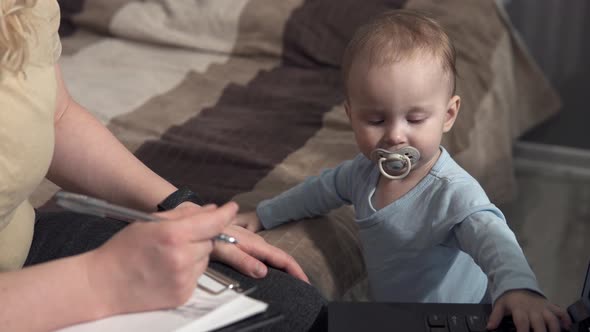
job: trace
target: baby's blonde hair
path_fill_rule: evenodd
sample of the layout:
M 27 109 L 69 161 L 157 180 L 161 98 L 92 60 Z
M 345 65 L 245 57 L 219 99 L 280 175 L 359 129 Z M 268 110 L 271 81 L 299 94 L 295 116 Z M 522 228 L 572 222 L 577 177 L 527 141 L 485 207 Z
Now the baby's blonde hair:
M 24 65 L 27 61 L 29 57 L 29 46 L 27 39 L 34 34 L 32 23 L 32 9 L 38 0 L 0 0 L 0 72 L 6 70 L 16 73 L 22 71 Z
M 348 75 L 353 63 L 357 57 L 361 56 L 372 65 L 383 65 L 393 63 L 420 53 L 428 53 L 435 56 L 439 59 L 444 71 L 449 77 L 451 93 L 455 95 L 457 74 L 456 65 L 456 53 L 451 40 L 437 21 L 422 13 L 410 10 L 391 10 L 380 14 L 357 30 L 345 50 L 342 63 L 342 70 L 345 87 L 348 83 Z

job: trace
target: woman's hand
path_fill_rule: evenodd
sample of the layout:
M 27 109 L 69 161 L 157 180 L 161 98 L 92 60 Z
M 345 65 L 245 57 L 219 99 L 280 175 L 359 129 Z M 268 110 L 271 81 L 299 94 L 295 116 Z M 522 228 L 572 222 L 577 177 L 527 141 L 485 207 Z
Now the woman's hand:
M 118 233 L 102 246 L 91 253 L 88 280 L 95 288 L 104 290 L 106 310 L 115 313 L 141 311 L 175 307 L 184 304 L 194 291 L 198 278 L 207 268 L 210 254 L 214 246 L 212 239 L 224 230 L 235 216 L 238 209 L 237 204 L 230 202 L 219 208 L 212 205 L 203 207 L 187 206 L 158 214 L 167 220 L 160 222 L 135 222 Z
M 257 232 L 263 229 L 263 227 L 255 211 L 251 211 L 253 212 L 241 213 L 237 214 L 236 218 L 232 222 L 232 224 L 240 226 L 249 230 L 253 232 Z
M 498 327 L 503 316 L 510 314 L 518 332 L 530 332 L 528 331 L 543 332 L 547 331 L 556 332 L 561 331 L 560 325 L 566 329 L 570 328 L 572 324 L 570 317 L 564 310 L 557 306 L 548 302 L 545 298 L 536 293 L 526 290 L 513 290 L 505 293 L 499 297 L 493 305 L 493 309 L 488 322 L 487 329 L 492 330 Z
M 211 257 L 231 266 L 242 273 L 255 278 L 263 278 L 268 272 L 266 264 L 286 272 L 308 283 L 309 280 L 302 269 L 292 256 L 280 249 L 267 243 L 262 237 L 238 225 L 230 225 L 223 230 L 224 233 L 234 237 L 238 240 L 237 245 L 232 245 L 221 243 L 216 244 Z

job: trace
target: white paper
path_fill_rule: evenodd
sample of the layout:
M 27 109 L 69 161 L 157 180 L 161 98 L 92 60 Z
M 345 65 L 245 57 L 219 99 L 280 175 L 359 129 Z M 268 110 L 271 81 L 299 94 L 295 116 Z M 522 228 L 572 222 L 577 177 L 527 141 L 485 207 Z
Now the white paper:
M 266 310 L 268 305 L 262 302 L 241 294 L 229 289 L 217 295 L 213 295 L 197 287 L 193 294 L 186 304 L 174 309 L 119 315 L 91 322 L 74 325 L 57 331 L 60 332 L 127 332 L 132 331 L 155 332 L 165 332 L 208 331 L 225 326 Z

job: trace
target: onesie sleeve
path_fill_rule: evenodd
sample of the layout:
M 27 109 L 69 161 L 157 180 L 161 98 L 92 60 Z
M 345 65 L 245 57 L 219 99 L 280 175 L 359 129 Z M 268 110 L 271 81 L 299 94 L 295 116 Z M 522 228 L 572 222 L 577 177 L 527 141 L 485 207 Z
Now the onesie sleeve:
M 526 289 L 544 296 L 540 289 L 537 281 L 514 234 L 508 226 L 502 213 L 491 203 L 488 207 L 470 215 L 454 227 L 454 235 L 459 248 L 470 255 L 488 277 L 492 299 L 494 301 L 508 290 Z
M 351 196 L 353 184 L 351 175 L 354 173 L 355 164 L 355 160 L 349 160 L 334 168 L 322 171 L 320 175 L 307 178 L 305 181 L 273 198 L 261 202 L 256 209 L 259 218 L 264 228 L 272 228 L 286 222 L 326 214 L 331 210 L 346 204 L 351 204 Z

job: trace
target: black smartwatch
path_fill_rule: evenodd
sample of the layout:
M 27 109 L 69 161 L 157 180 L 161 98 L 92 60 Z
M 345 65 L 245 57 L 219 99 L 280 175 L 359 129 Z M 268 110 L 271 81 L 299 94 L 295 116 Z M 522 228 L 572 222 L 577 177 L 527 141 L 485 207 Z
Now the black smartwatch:
M 192 202 L 199 205 L 203 205 L 204 203 L 199 196 L 188 188 L 181 188 L 171 194 L 167 197 L 160 203 L 156 206 L 158 211 L 166 211 L 171 210 L 175 208 L 182 203 L 187 201 Z

